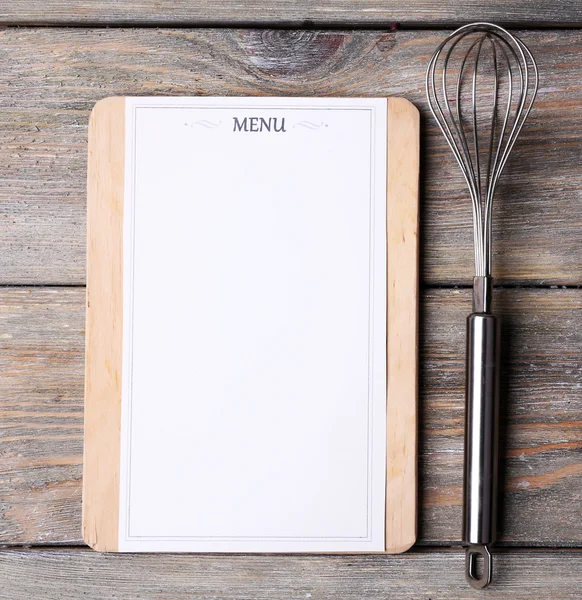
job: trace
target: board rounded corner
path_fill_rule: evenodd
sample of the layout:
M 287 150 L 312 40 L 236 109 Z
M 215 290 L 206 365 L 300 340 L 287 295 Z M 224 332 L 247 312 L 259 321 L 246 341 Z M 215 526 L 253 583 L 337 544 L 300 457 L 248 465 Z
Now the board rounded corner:
M 387 545 L 385 550 L 385 554 L 401 554 L 406 552 L 410 550 L 415 544 L 417 540 L 417 535 L 415 530 L 413 535 L 405 540 L 401 540 L 398 544 L 391 545 Z
M 405 98 L 401 97 L 392 97 L 388 99 L 388 106 L 396 110 L 400 113 L 407 113 L 415 119 L 419 124 L 420 120 L 420 112 L 417 106 L 411 101 Z
M 92 536 L 86 535 L 86 531 L 84 529 L 83 534 L 83 539 L 84 543 L 94 551 L 101 553 L 113 553 L 118 552 L 118 547 L 115 545 L 108 544 L 99 539 Z
M 114 111 L 125 109 L 125 96 L 111 96 L 109 97 L 102 98 L 95 103 L 90 114 L 90 123 L 101 117 L 102 113 L 107 113 Z

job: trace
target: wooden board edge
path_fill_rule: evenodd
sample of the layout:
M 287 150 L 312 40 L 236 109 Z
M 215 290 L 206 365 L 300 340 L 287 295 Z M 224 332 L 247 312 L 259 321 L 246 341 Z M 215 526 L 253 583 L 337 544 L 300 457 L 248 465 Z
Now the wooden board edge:
M 419 110 L 412 104 L 403 98 L 388 98 L 387 187 L 387 448 L 385 553 L 398 553 L 406 551 L 415 543 L 417 535 L 417 468 L 418 324 L 419 283 L 418 264 L 419 251 L 418 228 L 419 182 Z
M 125 98 L 115 97 L 101 100 L 94 106 L 89 123 L 87 201 L 87 273 L 85 391 L 82 524 L 83 538 L 88 545 L 99 551 L 117 551 L 118 545 L 122 360 L 122 311 L 123 305 L 122 256 L 125 146 Z

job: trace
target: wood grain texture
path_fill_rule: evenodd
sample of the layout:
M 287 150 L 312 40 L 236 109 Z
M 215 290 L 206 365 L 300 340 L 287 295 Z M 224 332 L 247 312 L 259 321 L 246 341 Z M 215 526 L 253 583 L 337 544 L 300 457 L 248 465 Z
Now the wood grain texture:
M 386 345 L 387 427 L 386 514 L 386 551 L 394 553 L 406 551 L 415 543 L 417 535 L 417 496 L 418 364 L 419 246 L 418 236 L 419 206 L 419 112 L 411 103 L 401 98 L 389 98 L 387 117 L 388 140 L 387 145 L 387 283 L 387 334 Z
M 403 555 L 359 555 L 352 556 L 294 555 L 122 555 L 100 554 L 86 550 L 0 551 L 0 570 L 3 575 L 0 596 L 4 600 L 28 600 L 35 598 L 46 600 L 102 600 L 109 597 L 118 600 L 178 600 L 182 599 L 263 600 L 289 599 L 298 600 L 420 600 L 469 600 L 481 598 L 523 600 L 579 600 L 582 553 L 578 551 L 518 551 L 500 553 L 495 556 L 495 581 L 485 594 L 469 587 L 464 580 L 464 554 L 458 550 L 414 552 Z
M 51 543 L 58 540 L 62 542 L 80 542 L 81 456 L 82 452 L 84 337 L 84 289 L 33 289 L 15 288 L 0 290 L 0 398 L 2 414 L 0 420 L 0 543 L 23 542 Z
M 501 541 L 510 544 L 535 545 L 579 545 L 578 539 L 582 532 L 574 534 L 576 516 L 563 514 L 565 505 L 570 505 L 579 517 L 582 500 L 582 357 L 582 333 L 576 323 L 582 318 L 582 290 L 495 290 L 493 311 L 501 317 L 501 386 L 500 487 L 503 491 L 500 513 Z M 463 457 L 465 316 L 470 312 L 469 292 L 452 290 L 427 293 L 421 339 L 421 454 L 419 487 L 421 491 L 422 521 L 421 536 L 428 541 L 452 541 L 458 538 L 461 519 L 461 502 Z
M 92 111 L 89 128 L 88 195 L 86 339 L 82 524 L 84 542 L 96 550 L 116 551 L 118 547 L 120 472 L 123 294 L 123 229 L 125 161 L 125 99 L 117 97 L 101 100 Z
M 559 0 L 555 2 L 516 0 L 509 4 L 500 0 L 469 0 L 462 2 L 457 0 L 429 1 L 332 0 L 286 2 L 282 0 L 273 0 L 267 5 L 257 0 L 207 0 L 203 2 L 190 2 L 186 0 L 147 0 L 118 2 L 114 0 L 104 0 L 97 3 L 90 0 L 28 0 L 24 3 L 1 0 L 0 5 L 0 22 L 8 24 L 32 25 L 36 24 L 79 25 L 95 24 L 126 25 L 185 25 L 241 24 L 298 26 L 314 24 L 318 25 L 381 26 L 392 23 L 408 26 L 418 26 L 462 24 L 480 19 L 511 25 L 532 25 L 577 26 L 582 22 L 582 9 L 576 0 Z
M 115 95 L 176 94 L 253 95 L 330 95 L 403 96 L 421 109 L 423 170 L 421 225 L 423 281 L 432 284 L 470 284 L 472 276 L 472 242 L 469 201 L 459 170 L 427 110 L 424 94 L 424 71 L 430 55 L 443 36 L 444 31 L 350 32 L 224 30 L 15 29 L 0 30 L 0 185 L 0 283 L 83 284 L 85 275 L 85 193 L 87 124 L 91 107 L 101 98 Z M 541 86 L 538 99 L 506 170 L 494 208 L 494 272 L 500 283 L 582 285 L 581 237 L 582 225 L 582 79 L 582 31 L 527 31 L 522 35 L 539 61 Z
M 84 311 L 85 294 L 83 288 L 0 288 L 0 396 L 3 410 L 0 425 L 0 540 L 1 544 L 81 543 L 81 484 Z M 504 504 L 502 518 L 502 544 L 573 546 L 582 544 L 582 463 L 581 456 L 582 442 L 582 290 L 497 289 L 494 303 L 503 320 L 502 432 Z M 464 328 L 471 302 L 469 290 L 427 290 L 421 306 L 420 389 L 420 502 L 419 542 L 426 545 L 458 543 L 460 538 L 463 431 Z

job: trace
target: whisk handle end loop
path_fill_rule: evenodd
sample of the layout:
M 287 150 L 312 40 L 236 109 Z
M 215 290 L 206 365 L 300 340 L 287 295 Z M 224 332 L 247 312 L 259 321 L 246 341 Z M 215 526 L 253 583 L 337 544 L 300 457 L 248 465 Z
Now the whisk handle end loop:
M 468 547 L 466 551 L 465 568 L 465 576 L 468 583 L 476 589 L 481 589 L 485 588 L 491 583 L 492 575 L 492 556 L 487 545 L 481 545 L 475 544 Z M 480 555 L 483 559 L 483 565 L 481 574 L 477 574 L 477 557 Z

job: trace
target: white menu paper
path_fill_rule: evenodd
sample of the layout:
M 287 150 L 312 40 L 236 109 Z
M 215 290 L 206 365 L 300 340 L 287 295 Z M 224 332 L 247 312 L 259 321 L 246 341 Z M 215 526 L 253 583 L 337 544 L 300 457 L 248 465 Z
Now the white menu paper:
M 386 457 L 386 99 L 238 98 L 128 98 L 126 106 L 126 147 L 123 260 L 123 350 L 119 538 L 120 551 L 267 552 L 383 551 Z

